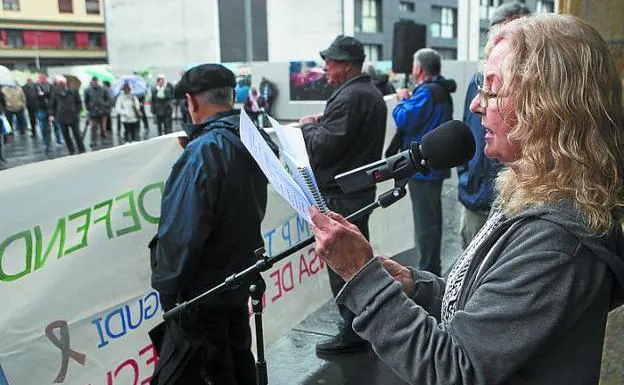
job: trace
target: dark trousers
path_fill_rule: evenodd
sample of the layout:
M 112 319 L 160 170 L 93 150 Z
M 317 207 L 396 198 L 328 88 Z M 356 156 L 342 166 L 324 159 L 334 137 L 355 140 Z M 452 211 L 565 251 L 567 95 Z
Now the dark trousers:
M 124 137 L 125 141 L 127 142 L 138 141 L 139 139 L 139 129 L 140 129 L 139 125 L 139 121 L 131 123 L 125 122 L 123 123 L 125 132 Z
M 167 134 L 172 132 L 172 119 L 171 115 L 162 115 L 164 116 L 156 115 L 156 120 L 158 135 L 162 135 L 163 133 L 163 127 L 164 129 L 164 134 Z
M 36 132 L 37 120 L 37 116 L 36 112 L 37 112 L 36 108 L 32 107 L 34 108 L 28 108 L 28 113 L 31 129 L 31 134 L 34 138 L 35 137 L 37 136 Z
M 24 115 L 24 110 L 22 110 L 18 112 L 14 112 L 6 111 L 6 117 L 11 124 L 14 125 L 14 132 L 20 131 L 20 134 L 24 134 L 26 130 L 27 126 L 26 121 Z
M 326 201 L 327 205 L 330 210 L 340 214 L 345 217 L 374 202 L 375 198 L 375 190 L 354 196 L 327 196 Z M 328 268 L 329 279 L 332 292 L 334 297 L 338 294 L 346 282 L 336 273 L 330 268 Z M 339 305 L 338 307 L 344 322 L 343 330 L 352 332 L 352 323 L 355 316 L 350 310 L 343 306 Z M 369 216 L 368 216 L 354 223 L 367 240 L 369 239 L 369 225 L 368 227 Z
M 141 117 L 146 133 L 150 132 L 149 131 L 149 127 L 147 115 L 146 115 L 144 103 L 139 99 L 139 102 Z
M 247 306 L 242 306 L 231 310 L 207 311 L 203 315 L 204 309 L 197 313 L 191 314 L 195 319 L 192 324 L 186 319 L 182 321 L 182 328 L 176 323 L 168 325 L 163 342 L 154 376 L 151 381 L 151 385 L 205 385 L 209 384 L 220 385 L 256 385 L 255 361 L 251 349 L 251 333 Z
M 412 206 L 416 246 L 416 250 L 418 250 L 420 258 L 417 265 L 420 270 L 425 270 L 437 275 L 441 275 L 441 259 L 442 213 L 441 200 L 442 180 L 428 181 L 424 181 L 409 179 L 408 184 Z
M 71 124 L 60 124 L 63 137 L 65 141 L 69 153 L 73 155 L 75 152 L 75 148 L 77 147 L 79 153 L 84 153 L 85 149 L 81 133 L 80 128 L 79 120 L 77 120 Z M 75 140 L 76 147 L 73 145 Z M 71 133 L 69 132 L 71 128 Z
M 107 114 L 106 127 L 106 132 L 112 133 L 112 123 L 111 114 L 109 113 Z

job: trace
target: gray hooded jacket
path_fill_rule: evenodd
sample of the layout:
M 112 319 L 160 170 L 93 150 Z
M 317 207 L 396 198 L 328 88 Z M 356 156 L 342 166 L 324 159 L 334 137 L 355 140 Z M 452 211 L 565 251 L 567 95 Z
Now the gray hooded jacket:
M 427 385 L 477 384 L 548 384 L 585 385 L 598 383 L 607 314 L 624 293 L 624 262 L 614 233 L 604 237 L 589 236 L 575 209 L 564 205 L 557 207 L 549 206 L 528 210 L 520 215 L 504 219 L 476 251 L 463 284 L 454 316 L 447 322 L 440 322 L 440 310 L 445 288 L 443 280 L 429 273 L 413 270 L 416 287 L 413 297 L 409 299 L 376 259 L 372 260 L 346 284 L 336 301 L 345 305 L 357 315 L 352 325 L 355 331 L 370 342 L 378 355 L 407 383 Z

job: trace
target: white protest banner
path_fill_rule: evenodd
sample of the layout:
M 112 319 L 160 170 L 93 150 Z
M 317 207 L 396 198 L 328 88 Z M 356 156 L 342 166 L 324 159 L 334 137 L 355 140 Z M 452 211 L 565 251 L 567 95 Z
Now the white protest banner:
M 165 181 L 175 160 L 182 151 L 175 134 L 129 145 L 0 171 L 0 381 L 0 385 L 64 384 L 87 385 L 143 385 L 149 382 L 158 358 L 146 333 L 163 318 L 157 293 L 151 289 L 148 243 L 156 231 L 160 214 L 160 202 Z M 323 263 L 309 247 L 282 261 L 263 274 L 267 283 L 265 320 L 265 342 L 269 344 L 327 300 L 330 296 Z M 311 235 L 308 224 L 298 216 L 269 187 L 269 202 L 263 228 L 267 254 L 274 255 Z

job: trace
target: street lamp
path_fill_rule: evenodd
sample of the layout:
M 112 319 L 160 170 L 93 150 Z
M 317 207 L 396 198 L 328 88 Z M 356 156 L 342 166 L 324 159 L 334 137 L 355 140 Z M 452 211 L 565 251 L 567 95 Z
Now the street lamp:
M 39 36 L 40 32 L 38 31 L 36 31 L 35 36 L 35 45 L 36 51 L 35 64 L 38 71 L 40 70 L 40 66 L 39 49 Z

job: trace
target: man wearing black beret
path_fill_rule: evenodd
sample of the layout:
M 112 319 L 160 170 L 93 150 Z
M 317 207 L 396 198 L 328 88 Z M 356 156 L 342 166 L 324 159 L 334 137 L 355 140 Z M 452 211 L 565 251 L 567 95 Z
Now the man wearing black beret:
M 219 64 L 204 64 L 186 71 L 174 89 L 175 99 L 185 98 L 193 124 L 186 129 L 189 141 L 184 151 L 173 166 L 164 190 L 161 206 L 161 216 L 157 235 L 151 243 L 152 286 L 158 291 L 164 310 L 169 310 L 179 303 L 193 298 L 222 282 L 226 277 L 253 264 L 253 251 L 263 245 L 260 225 L 265 213 L 267 198 L 267 180 L 239 139 L 239 115 L 233 110 L 235 79 L 231 71 Z M 211 384 L 239 385 L 256 384 L 254 359 L 251 350 L 251 337 L 248 314 L 248 289 L 245 284 L 240 287 L 220 294 L 209 299 L 166 324 L 166 328 L 159 352 L 159 359 L 151 384 Z
M 302 117 L 300 121 L 311 164 L 320 188 L 331 210 L 346 216 L 375 201 L 375 187 L 349 194 L 343 194 L 334 179 L 336 175 L 373 162 L 381 158 L 385 133 L 387 114 L 387 107 L 380 92 L 373 84 L 369 75 L 361 73 L 365 55 L 362 45 L 356 38 L 340 35 L 331 44 L 329 48 L 319 53 L 325 61 L 327 82 L 337 88 L 327 101 L 324 113 L 320 116 Z M 347 353 L 363 347 L 367 344 L 352 330 L 353 313 L 344 307 L 338 307 L 345 322 L 339 334 L 335 337 L 317 344 L 316 349 L 318 354 Z M 328 269 L 332 291 L 335 297 L 345 283 L 336 273 Z M 368 216 L 355 223 L 365 237 L 369 239 Z

